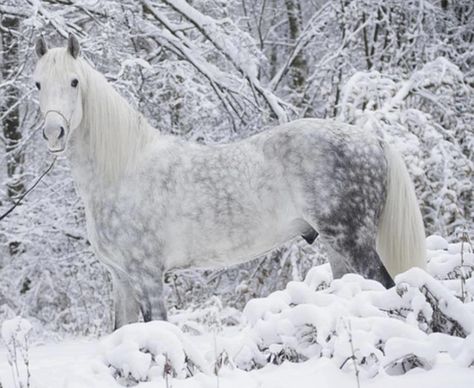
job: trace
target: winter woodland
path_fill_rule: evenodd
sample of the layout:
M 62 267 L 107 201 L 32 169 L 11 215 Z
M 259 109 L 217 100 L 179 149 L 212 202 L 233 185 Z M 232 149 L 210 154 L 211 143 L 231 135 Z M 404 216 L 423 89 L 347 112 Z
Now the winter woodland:
M 298 386 L 317 386 L 319 373 L 333 386 L 390 386 L 398 381 L 383 378 L 408 374 L 407 384 L 442 384 L 441 375 L 459 379 L 459 386 L 474 377 L 474 155 L 474 2 L 466 0 L 0 0 L 0 215 L 6 212 L 53 162 L 42 138 L 42 119 L 32 73 L 37 59 L 33 49 L 36 38 L 42 35 L 52 47 L 64 45 L 70 32 L 81 41 L 81 53 L 159 131 L 206 144 L 232 142 L 294 119 L 308 117 L 335 119 L 378 132 L 402 154 L 414 182 L 426 228 L 428 271 L 410 270 L 396 278 L 397 286 L 387 291 L 379 283 L 353 275 L 332 281 L 324 247 L 317 241 L 311 246 L 298 238 L 249 263 L 219 270 L 177 270 L 166 274 L 166 291 L 170 322 L 136 323 L 107 336 L 97 345 L 94 341 L 111 333 L 113 324 L 110 276 L 95 257 L 87 237 L 83 205 L 77 195 L 67 161 L 63 157 L 10 214 L 0 221 L 0 356 L 0 387 L 101 387 L 130 386 L 149 381 L 161 387 L 233 386 L 284 386 L 298 380 Z M 90 366 L 79 362 L 75 370 L 84 377 L 62 374 L 53 382 L 41 363 L 41 355 L 26 352 L 33 344 L 86 336 L 100 355 Z M 427 379 L 410 373 L 413 368 L 431 373 Z M 75 343 L 63 351 L 85 350 Z M 48 357 L 62 357 L 64 353 L 51 351 Z M 274 381 L 265 374 L 266 369 L 275 372 Z

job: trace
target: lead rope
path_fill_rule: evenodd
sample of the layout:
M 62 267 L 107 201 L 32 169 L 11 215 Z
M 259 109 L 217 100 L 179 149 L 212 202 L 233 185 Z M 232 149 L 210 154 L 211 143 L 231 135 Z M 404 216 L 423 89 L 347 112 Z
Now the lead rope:
M 21 202 L 40 182 L 52 169 L 54 165 L 57 158 L 57 156 L 54 156 L 53 160 L 49 166 L 41 175 L 29 189 L 21 195 L 15 203 L 4 213 L 0 216 L 0 221 L 1 221 L 9 215 L 17 206 L 21 204 Z
M 20 205 L 22 200 L 32 191 L 33 191 L 40 182 L 52 169 L 56 161 L 57 157 L 58 156 L 54 156 L 53 160 L 49 166 L 41 175 L 29 189 L 21 195 L 15 203 L 4 213 L 0 217 L 0 221 L 7 217 L 16 207 Z M 43 123 L 49 113 L 56 113 L 60 115 L 65 121 L 67 126 L 68 132 L 70 128 L 70 121 L 60 111 L 54 110 L 49 110 L 44 113 Z

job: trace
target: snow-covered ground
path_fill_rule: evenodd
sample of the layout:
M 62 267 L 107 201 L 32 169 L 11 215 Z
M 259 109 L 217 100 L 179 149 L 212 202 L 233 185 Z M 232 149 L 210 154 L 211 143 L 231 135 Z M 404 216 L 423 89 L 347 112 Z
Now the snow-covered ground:
M 386 291 L 379 283 L 353 275 L 346 275 L 343 279 L 332 280 L 328 264 L 313 268 L 302 282 L 290 282 L 284 290 L 275 292 L 267 297 L 251 300 L 241 313 L 217 304 L 202 310 L 178 312 L 171 316 L 170 322 L 153 322 L 128 325 L 101 339 L 74 339 L 30 346 L 27 355 L 25 343 L 30 327 L 28 322 L 19 318 L 4 323 L 2 327 L 3 346 L 0 350 L 0 380 L 2 388 L 19 387 L 28 380 L 25 365 L 27 359 L 30 373 L 30 386 L 34 388 L 118 387 L 122 386 L 153 387 L 247 387 L 251 388 L 306 387 L 377 387 L 474 387 L 474 279 L 470 276 L 474 267 L 474 255 L 467 244 L 449 244 L 441 237 L 431 236 L 428 240 L 428 273 L 415 268 L 396 277 L 396 287 Z
M 219 372 L 219 376 L 200 374 L 187 379 L 169 379 L 169 386 L 177 388 L 218 388 L 289 388 L 313 388 L 358 387 L 354 374 L 339 369 L 338 365 L 328 358 L 314 358 L 305 362 L 299 363 L 286 362 L 281 365 L 270 364 L 263 368 L 248 372 L 237 369 L 224 368 Z M 98 340 L 78 340 L 40 346 L 33 348 L 30 355 L 32 379 L 31 387 L 46 388 L 96 388 L 121 387 L 115 381 L 104 373 L 98 373 L 93 369 L 97 362 L 92 361 L 98 354 Z M 439 355 L 435 368 L 428 371 L 415 369 L 401 376 L 391 376 L 383 373 L 371 379 L 361 378 L 361 387 L 408 388 L 414 387 L 439 388 L 472 388 L 474 380 L 474 369 L 462 367 L 453 363 L 448 356 Z M 14 387 L 4 352 L 1 353 L 0 360 L 1 380 L 4 388 Z M 141 383 L 138 387 L 166 387 L 164 380 L 156 380 L 151 383 Z

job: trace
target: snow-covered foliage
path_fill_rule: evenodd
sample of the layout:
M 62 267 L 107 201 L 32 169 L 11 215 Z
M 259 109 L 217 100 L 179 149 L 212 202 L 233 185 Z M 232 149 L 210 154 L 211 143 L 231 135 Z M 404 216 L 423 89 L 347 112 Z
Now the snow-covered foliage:
M 104 357 L 103 361 L 110 369 L 116 379 L 128 384 L 141 381 L 147 381 L 155 377 L 185 378 L 193 375 L 198 372 L 209 372 L 208 366 L 197 348 L 193 346 L 192 341 L 188 338 L 174 325 L 167 322 L 156 321 L 154 322 L 130 324 L 116 331 L 102 342 Z
M 334 281 L 327 263 L 309 270 L 303 281 L 292 281 L 282 290 L 273 292 L 267 297 L 253 299 L 247 303 L 240 317 L 234 312 L 235 321 L 226 326 L 215 322 L 201 320 L 203 315 L 218 317 L 222 312 L 222 306 L 203 307 L 200 312 L 182 312 L 172 317 L 175 324 L 164 322 L 137 323 L 125 326 L 102 340 L 99 360 L 93 367 L 95 373 L 105 379 L 111 377 L 121 385 L 132 386 L 147 382 L 172 386 L 176 380 L 193 379 L 202 380 L 202 375 L 226 376 L 236 370 L 251 371 L 285 363 L 303 363 L 313 360 L 330 360 L 335 368 L 350 376 L 357 370 L 359 378 L 366 381 L 377 377 L 403 375 L 413 369 L 428 371 L 447 365 L 468 368 L 474 367 L 474 317 L 473 302 L 461 301 L 459 297 L 460 283 L 454 284 L 446 275 L 460 263 L 461 243 L 450 244 L 439 236 L 431 236 L 428 241 L 431 275 L 415 268 L 396 277 L 397 287 L 387 290 L 375 281 L 364 279 L 357 275 L 348 275 Z M 465 265 L 474 263 L 474 254 L 471 248 L 466 248 L 462 255 Z M 472 297 L 474 289 L 471 277 L 466 292 Z
M 473 132 L 472 127 L 472 93 L 464 82 L 464 76 L 460 69 L 445 58 L 439 57 L 411 74 L 410 78 L 398 80 L 396 76 L 384 75 L 376 71 L 355 73 L 345 85 L 341 105 L 341 118 L 345 121 L 366 126 L 368 130 L 378 131 L 402 152 L 414 180 L 428 232 L 437 232 L 443 235 L 453 235 L 458 228 L 462 228 L 469 224 L 473 217 L 474 191 L 474 162 L 472 151 Z M 463 143 L 468 140 L 468 147 Z
M 243 346 L 232 357 L 236 366 L 248 370 L 271 363 L 279 364 L 285 361 L 301 362 L 314 357 L 324 357 L 333 358 L 341 368 L 353 368 L 354 360 L 363 376 L 372 377 L 384 370 L 387 374 L 401 374 L 415 367 L 432 369 L 438 352 L 447 351 L 455 361 L 463 350 L 457 346 L 459 341 L 451 336 L 440 346 L 435 339 L 442 333 L 452 336 L 465 338 L 474 332 L 474 317 L 471 305 L 460 301 L 450 285 L 435 279 L 421 270 L 413 269 L 397 277 L 397 287 L 386 291 L 378 282 L 364 279 L 357 275 L 347 275 L 341 279 L 330 282 L 330 268 L 326 265 L 311 269 L 304 282 L 290 282 L 284 291 L 277 291 L 265 298 L 251 300 L 244 309 L 243 316 L 249 324 L 245 331 L 246 340 L 238 339 Z M 454 254 L 436 251 L 432 253 L 447 260 Z M 468 349 L 470 340 L 466 338 L 465 343 Z M 468 257 L 471 261 L 474 257 L 471 252 Z M 471 295 L 473 290 L 467 291 Z
M 81 41 L 82 55 L 90 60 L 126 98 L 159 130 L 192 140 L 209 143 L 231 141 L 253 134 L 281 121 L 301 117 L 339 118 L 380 132 L 402 151 L 415 183 L 428 232 L 443 235 L 450 241 L 473 236 L 473 178 L 474 123 L 472 27 L 474 14 L 472 1 L 400 0 L 305 1 L 301 0 L 210 1 L 86 0 L 39 1 L 3 0 L 0 5 L 0 161 L 0 214 L 7 210 L 51 162 L 41 137 L 41 122 L 31 73 L 36 60 L 33 48 L 34 38 L 41 33 L 52 46 L 61 45 L 69 32 L 75 33 Z M 11 215 L 0 221 L 0 321 L 20 314 L 53 332 L 96 333 L 110 332 L 112 325 L 109 275 L 95 259 L 87 240 L 83 208 L 75 192 L 67 164 L 60 158 L 52 171 Z M 223 306 L 242 308 L 249 299 L 268 295 L 293 280 L 302 280 L 309 268 L 324 261 L 324 252 L 319 245 L 308 247 L 300 240 L 289 243 L 264 258 L 226 271 L 184 271 L 168 274 L 168 306 L 179 310 L 200 306 L 217 294 Z M 469 264 L 462 264 L 445 272 L 451 284 L 463 283 L 465 300 L 470 300 L 468 293 Z

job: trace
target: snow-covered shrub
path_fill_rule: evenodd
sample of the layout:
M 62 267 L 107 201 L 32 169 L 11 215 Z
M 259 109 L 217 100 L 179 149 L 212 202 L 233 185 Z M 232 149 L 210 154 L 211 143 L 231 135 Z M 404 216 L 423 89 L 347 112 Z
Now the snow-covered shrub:
M 457 298 L 453 294 L 450 290 L 443 286 L 443 284 L 433 278 L 425 272 L 417 268 L 413 268 L 405 273 L 401 274 L 397 277 L 398 285 L 408 285 L 408 289 L 413 288 L 420 290 L 424 297 L 424 302 L 421 298 L 416 303 L 424 303 L 428 302 L 431 307 L 432 311 L 431 317 L 426 322 L 431 330 L 435 332 L 442 332 L 463 337 L 465 337 L 474 330 L 474 317 L 469 312 L 468 308 Z
M 467 337 L 474 331 L 474 315 L 469 305 L 461 302 L 457 293 L 461 283 L 455 290 L 448 280 L 436 279 L 424 271 L 414 268 L 396 277 L 397 287 L 387 290 L 378 283 L 352 274 L 332 281 L 328 264 L 310 270 L 304 282 L 290 282 L 284 290 L 274 292 L 267 297 L 254 299 L 248 302 L 243 312 L 248 325 L 244 335 L 245 339 L 239 338 L 239 343 L 246 343 L 241 353 L 232 350 L 228 352 L 237 367 L 261 367 L 269 363 L 279 364 L 284 361 L 300 362 L 316 357 L 331 357 L 344 370 L 353 370 L 353 359 L 357 364 L 358 372 L 364 377 L 373 377 L 382 370 L 389 374 L 402 374 L 415 367 L 430 369 L 436 362 L 437 353 L 441 350 L 448 350 L 449 346 L 433 347 L 430 336 L 440 332 L 454 336 Z M 444 247 L 454 253 L 460 248 L 456 244 L 449 244 L 442 238 L 430 237 L 427 245 L 432 248 Z M 456 266 L 456 253 L 452 254 L 452 266 Z M 444 251 L 430 251 L 435 257 Z M 470 353 L 466 350 L 463 357 L 469 359 Z M 429 268 L 437 268 L 432 261 Z M 466 347 L 471 340 L 465 339 Z
M 187 309 L 170 309 L 169 321 L 176 325 L 184 332 L 195 334 L 201 334 L 210 331 L 215 333 L 219 333 L 223 327 L 230 327 L 238 325 L 240 321 L 241 312 L 233 307 L 223 305 L 221 298 L 214 296 L 199 305 L 191 304 Z
M 408 79 L 401 79 L 398 75 L 382 74 L 376 71 L 366 72 L 356 72 L 345 85 L 341 105 L 341 120 L 364 126 L 367 130 L 376 131 L 382 135 L 402 153 L 415 185 L 427 231 L 453 237 L 457 228 L 469 226 L 473 217 L 473 204 L 474 182 L 471 178 L 474 171 L 474 162 L 472 158 L 472 145 L 474 141 L 472 109 L 472 89 L 467 83 L 460 69 L 445 58 L 439 57 L 413 72 Z
M 426 341 L 417 341 L 404 338 L 390 338 L 385 345 L 384 352 L 385 352 L 384 363 L 385 364 L 384 368 L 387 374 L 394 375 L 398 375 L 403 374 L 412 369 L 417 367 L 430 370 L 433 366 L 436 358 L 436 350 L 434 346 Z
M 474 297 L 474 280 L 473 276 L 474 268 L 474 253 L 471 245 L 463 240 L 460 243 L 450 244 L 442 237 L 433 235 L 427 238 L 428 271 L 436 278 L 443 280 L 445 284 L 449 286 L 463 302 L 472 302 Z
M 199 269 L 170 271 L 164 279 L 168 286 L 167 305 L 178 310 L 187 309 L 201 310 L 206 309 L 208 302 L 215 296 L 219 297 L 223 305 L 235 308 L 242 309 L 250 299 L 267 295 L 276 290 L 284 288 L 290 280 L 302 280 L 311 268 L 327 262 L 326 251 L 320 241 L 316 240 L 312 246 L 308 245 L 303 239 L 296 239 L 260 258 L 249 262 L 219 270 L 203 270 Z
M 123 385 L 130 386 L 140 382 L 171 378 L 184 378 L 193 375 L 198 372 L 208 372 L 208 366 L 198 350 L 184 334 L 174 325 L 167 322 L 153 321 L 154 322 L 130 324 L 119 329 L 102 341 L 103 362 L 109 369 L 112 376 Z

